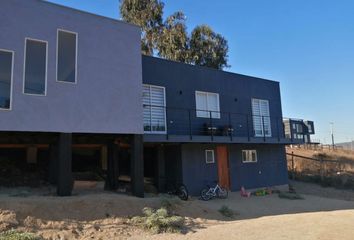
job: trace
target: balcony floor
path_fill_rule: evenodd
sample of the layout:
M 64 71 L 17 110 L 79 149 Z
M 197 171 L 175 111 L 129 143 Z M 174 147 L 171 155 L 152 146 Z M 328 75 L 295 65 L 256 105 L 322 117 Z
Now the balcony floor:
M 277 137 L 266 137 L 265 139 L 262 137 L 250 137 L 249 139 L 246 137 L 240 137 L 218 136 L 207 136 L 197 135 L 193 136 L 187 135 L 177 135 L 155 134 L 144 134 L 144 142 L 151 143 L 228 143 L 251 144 L 280 144 L 284 145 L 297 144 L 303 144 L 303 141 L 294 139 L 293 140 L 286 138 L 282 138 L 278 139 Z

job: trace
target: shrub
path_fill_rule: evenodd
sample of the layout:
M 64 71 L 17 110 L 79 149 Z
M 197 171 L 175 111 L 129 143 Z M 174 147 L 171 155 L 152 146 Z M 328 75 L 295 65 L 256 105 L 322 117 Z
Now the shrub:
M 0 240 L 42 240 L 42 238 L 40 237 L 38 237 L 30 233 L 24 233 L 13 230 L 9 230 L 11 231 L 8 231 L 0 233 Z
M 233 218 L 235 216 L 235 212 L 227 206 L 225 205 L 223 205 L 218 211 L 224 216 L 229 218 Z
M 165 197 L 161 198 L 161 207 L 167 209 L 168 211 L 172 210 L 176 208 L 176 206 L 181 204 L 181 200 L 179 198 L 175 197 Z
M 134 224 L 139 225 L 148 230 L 156 234 L 161 233 L 169 232 L 170 233 L 180 233 L 184 224 L 184 218 L 179 216 L 173 215 L 169 215 L 167 208 L 162 208 L 155 210 L 151 208 L 145 207 L 143 211 L 144 216 L 137 216 L 132 218 L 131 221 Z

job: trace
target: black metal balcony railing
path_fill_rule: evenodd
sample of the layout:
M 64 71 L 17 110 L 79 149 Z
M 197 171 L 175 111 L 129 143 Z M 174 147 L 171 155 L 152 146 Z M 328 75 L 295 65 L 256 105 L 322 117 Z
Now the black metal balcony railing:
M 265 116 L 227 112 L 211 111 L 193 109 L 175 108 L 151 105 L 144 105 L 144 130 L 146 134 L 164 134 L 168 137 L 170 135 L 188 135 L 192 140 L 194 136 L 209 136 L 212 140 L 216 137 L 221 136 L 230 138 L 231 142 L 235 138 L 246 138 L 249 142 L 251 138 L 261 138 L 265 141 L 269 138 L 275 138 L 279 141 L 286 138 L 284 130 L 283 119 L 282 117 Z

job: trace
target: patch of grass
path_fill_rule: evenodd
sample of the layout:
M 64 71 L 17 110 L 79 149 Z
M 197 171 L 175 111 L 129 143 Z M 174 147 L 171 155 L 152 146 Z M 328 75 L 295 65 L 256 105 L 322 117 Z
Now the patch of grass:
M 151 208 L 147 207 L 143 209 L 143 216 L 138 216 L 131 218 L 130 222 L 136 225 L 141 226 L 146 229 L 156 234 L 163 233 L 180 233 L 184 225 L 184 218 L 179 216 L 173 215 L 169 215 L 167 208 L 161 208 L 156 210 Z
M 42 240 L 42 238 L 34 235 L 31 233 L 24 233 L 13 230 L 11 230 L 4 232 L 0 233 L 0 240 Z
M 218 211 L 224 216 L 229 218 L 233 218 L 236 215 L 234 211 L 227 206 L 225 205 L 223 205 Z
M 303 200 L 304 198 L 300 195 L 296 193 L 285 192 L 281 192 L 278 194 L 279 198 L 281 198 L 293 200 Z

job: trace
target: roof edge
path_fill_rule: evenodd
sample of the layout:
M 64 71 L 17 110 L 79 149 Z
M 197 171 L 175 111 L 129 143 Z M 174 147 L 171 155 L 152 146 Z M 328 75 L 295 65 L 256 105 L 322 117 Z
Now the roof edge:
M 56 3 L 50 2 L 47 0 L 35 0 L 38 1 L 38 2 L 50 5 L 64 9 L 69 10 L 76 12 L 81 13 L 103 19 L 109 20 L 117 23 L 129 25 L 133 27 L 141 29 L 141 27 L 140 26 L 117 19 L 101 15 L 89 12 L 71 7 L 70 7 Z

